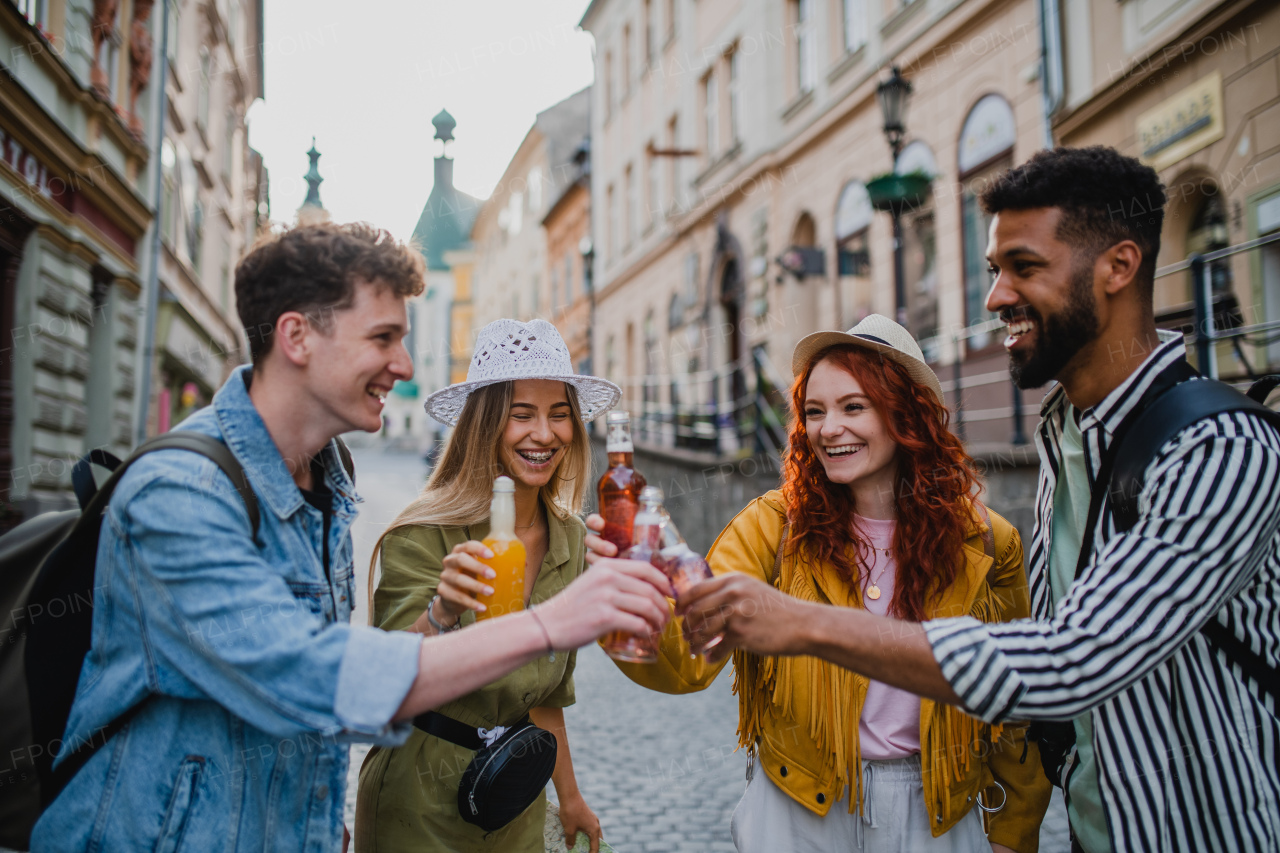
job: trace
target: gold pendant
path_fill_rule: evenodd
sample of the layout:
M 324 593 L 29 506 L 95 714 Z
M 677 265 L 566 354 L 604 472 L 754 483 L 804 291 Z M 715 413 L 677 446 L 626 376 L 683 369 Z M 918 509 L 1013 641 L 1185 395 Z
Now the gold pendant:
M 881 595 L 881 590 L 874 584 L 870 584 L 866 590 L 866 597 L 872 600 L 878 600 Z

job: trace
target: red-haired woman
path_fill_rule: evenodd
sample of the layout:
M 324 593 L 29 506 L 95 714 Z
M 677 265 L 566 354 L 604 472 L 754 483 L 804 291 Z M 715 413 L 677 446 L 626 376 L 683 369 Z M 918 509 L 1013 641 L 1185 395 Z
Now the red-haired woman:
M 793 419 L 782 487 L 751 502 L 720 535 L 707 556 L 714 573 L 743 572 L 760 578 L 797 598 L 914 620 L 968 614 L 985 621 L 1027 617 L 1029 604 L 1019 535 L 1007 521 L 978 504 L 973 462 L 949 428 L 940 383 L 907 330 L 886 318 L 872 314 L 847 333 L 821 332 L 802 339 L 793 356 Z M 1022 725 L 988 726 L 958 710 L 873 681 L 815 658 L 767 658 L 735 651 L 735 689 L 740 701 L 739 742 L 749 750 L 748 787 L 732 819 L 732 836 L 741 853 L 844 850 L 901 851 L 1035 851 L 1050 788 Z M 722 666 L 691 655 L 678 627 L 667 627 L 658 664 L 618 664 L 632 680 L 659 691 L 677 693 L 703 689 Z M 591 535 L 587 542 L 598 557 L 613 554 L 613 546 Z

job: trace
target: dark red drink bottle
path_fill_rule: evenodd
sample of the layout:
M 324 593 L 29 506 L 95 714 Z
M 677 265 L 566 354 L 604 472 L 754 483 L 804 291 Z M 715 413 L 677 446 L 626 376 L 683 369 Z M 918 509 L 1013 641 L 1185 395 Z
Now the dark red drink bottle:
M 613 543 L 621 554 L 632 545 L 633 520 L 640 507 L 640 493 L 646 485 L 646 479 L 633 468 L 633 447 L 630 429 L 630 418 L 628 412 L 611 412 L 606 417 L 607 433 L 606 445 L 609 467 L 597 485 L 599 511 L 605 523 L 601 536 Z

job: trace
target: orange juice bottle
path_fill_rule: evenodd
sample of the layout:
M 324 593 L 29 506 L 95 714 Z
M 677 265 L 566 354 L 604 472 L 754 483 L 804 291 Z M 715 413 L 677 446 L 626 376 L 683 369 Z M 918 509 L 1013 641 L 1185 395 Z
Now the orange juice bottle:
M 494 480 L 490 519 L 490 533 L 482 542 L 495 556 L 481 561 L 497 572 L 494 579 L 481 579 L 494 589 L 494 594 L 478 596 L 478 600 L 485 604 L 487 609 L 476 614 L 477 620 L 508 614 L 524 608 L 526 552 L 523 544 L 514 533 L 514 483 L 509 477 L 501 476 Z

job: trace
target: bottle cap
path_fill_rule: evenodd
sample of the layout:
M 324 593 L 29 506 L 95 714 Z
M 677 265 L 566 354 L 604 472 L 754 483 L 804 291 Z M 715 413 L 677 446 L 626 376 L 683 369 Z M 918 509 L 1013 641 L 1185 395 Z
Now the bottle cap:
M 664 494 L 660 487 L 654 486 L 645 486 L 641 492 L 639 498 L 641 502 L 651 502 L 662 503 L 664 500 Z
M 606 424 L 623 423 L 630 423 L 630 414 L 626 411 L 612 411 L 607 414 L 606 419 Z
M 514 482 L 511 478 L 504 476 L 499 476 L 494 480 L 493 489 L 494 492 L 514 492 Z

